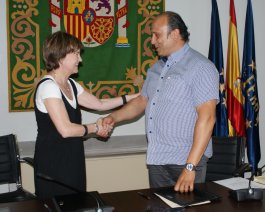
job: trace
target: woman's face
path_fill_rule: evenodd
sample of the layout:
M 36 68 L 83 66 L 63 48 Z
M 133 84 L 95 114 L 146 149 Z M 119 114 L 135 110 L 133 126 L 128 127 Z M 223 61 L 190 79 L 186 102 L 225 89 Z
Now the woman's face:
M 70 53 L 67 54 L 65 58 L 60 61 L 60 65 L 63 70 L 69 72 L 71 74 L 79 73 L 78 72 L 78 67 L 79 63 L 83 60 L 82 59 L 80 55 L 80 50 L 77 50 L 77 51 Z

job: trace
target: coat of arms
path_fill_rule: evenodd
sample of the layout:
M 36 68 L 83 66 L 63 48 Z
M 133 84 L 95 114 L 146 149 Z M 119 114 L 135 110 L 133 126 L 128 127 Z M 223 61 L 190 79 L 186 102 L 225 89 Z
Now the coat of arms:
M 7 2 L 8 17 L 7 23 L 8 35 L 9 91 L 9 107 L 10 111 L 32 111 L 34 107 L 34 93 L 37 82 L 47 73 L 42 58 L 42 45 L 48 35 L 57 31 L 66 31 L 80 39 L 85 47 L 82 53 L 82 64 L 79 68 L 78 75 L 74 76 L 76 81 L 80 83 L 86 90 L 99 98 L 109 98 L 126 94 L 130 94 L 139 92 L 142 86 L 148 69 L 157 59 L 157 55 L 151 50 L 151 32 L 150 27 L 154 16 L 163 11 L 164 5 L 164 0 L 45 0 L 11 0 Z
M 116 46 L 129 47 L 127 36 L 126 38 L 126 29 L 130 23 L 129 22 L 126 17 L 128 5 L 126 0 L 116 0 L 118 7 L 117 11 L 114 10 L 115 4 L 114 0 L 71 0 L 63 1 L 63 9 L 61 9 L 60 1 L 51 0 L 50 4 L 50 8 L 52 15 L 50 23 L 54 31 L 60 30 L 61 22 L 63 22 L 63 25 L 66 31 L 75 36 L 79 38 L 83 43 L 85 47 L 95 47 L 99 46 L 103 44 L 112 36 L 114 29 L 115 24 L 117 24 L 119 29 L 118 28 L 119 35 Z

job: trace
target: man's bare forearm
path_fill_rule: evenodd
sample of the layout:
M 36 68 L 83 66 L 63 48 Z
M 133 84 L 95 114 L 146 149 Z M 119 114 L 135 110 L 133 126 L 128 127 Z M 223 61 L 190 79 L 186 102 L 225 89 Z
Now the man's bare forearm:
M 215 115 L 216 101 L 212 100 L 202 106 L 199 111 L 199 115 L 197 120 L 196 123 L 194 131 L 194 139 L 193 143 L 192 148 L 188 157 L 187 161 L 196 165 L 200 160 L 208 144 L 211 137 L 213 128 L 215 123 Z
M 122 122 L 120 121 L 130 120 L 138 117 L 144 113 L 146 105 L 147 105 L 147 98 L 142 96 L 138 96 L 138 97 L 132 100 L 128 103 L 118 110 L 117 110 L 110 114 L 110 116 L 112 116 L 115 123 Z

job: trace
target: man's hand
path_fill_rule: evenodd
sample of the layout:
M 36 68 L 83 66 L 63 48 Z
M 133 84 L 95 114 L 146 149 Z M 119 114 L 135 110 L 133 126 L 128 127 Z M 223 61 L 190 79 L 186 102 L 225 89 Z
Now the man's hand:
M 112 131 L 113 127 L 112 125 L 103 125 L 103 119 L 101 118 L 99 118 L 96 123 L 98 128 L 97 135 L 105 138 L 108 137 L 110 132 Z
M 196 175 L 195 171 L 189 171 L 185 169 L 184 168 L 176 183 L 174 189 L 176 191 L 178 191 L 182 193 L 185 192 L 193 191 L 194 189 L 194 187 L 195 173 Z
M 113 128 L 115 123 L 114 118 L 110 115 L 107 116 L 102 119 L 102 124 L 103 128 L 107 129 L 110 128 L 111 128 L 112 131 Z

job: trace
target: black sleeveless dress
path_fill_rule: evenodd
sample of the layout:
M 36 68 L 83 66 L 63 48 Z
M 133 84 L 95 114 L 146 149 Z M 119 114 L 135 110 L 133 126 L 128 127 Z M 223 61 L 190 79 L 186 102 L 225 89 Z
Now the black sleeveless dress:
M 83 140 L 81 137 L 76 137 L 64 138 L 60 135 L 48 114 L 39 111 L 36 105 L 36 92 L 35 95 L 35 112 L 38 129 L 37 139 L 35 144 L 34 165 L 34 170 L 35 192 L 38 198 L 50 198 L 57 195 L 61 195 L 75 193 L 75 191 L 59 184 L 42 179 L 39 175 L 44 175 L 81 191 L 86 191 L 86 179 L 85 160 Z M 71 106 L 62 93 L 62 99 L 64 103 L 71 122 L 74 123 L 81 124 L 81 112 L 77 100 L 77 89 L 71 79 L 70 80 L 73 89 L 77 105 L 76 109 Z M 42 80 L 41 80 L 37 86 L 36 91 L 41 83 L 47 80 L 53 80 L 47 78 Z

